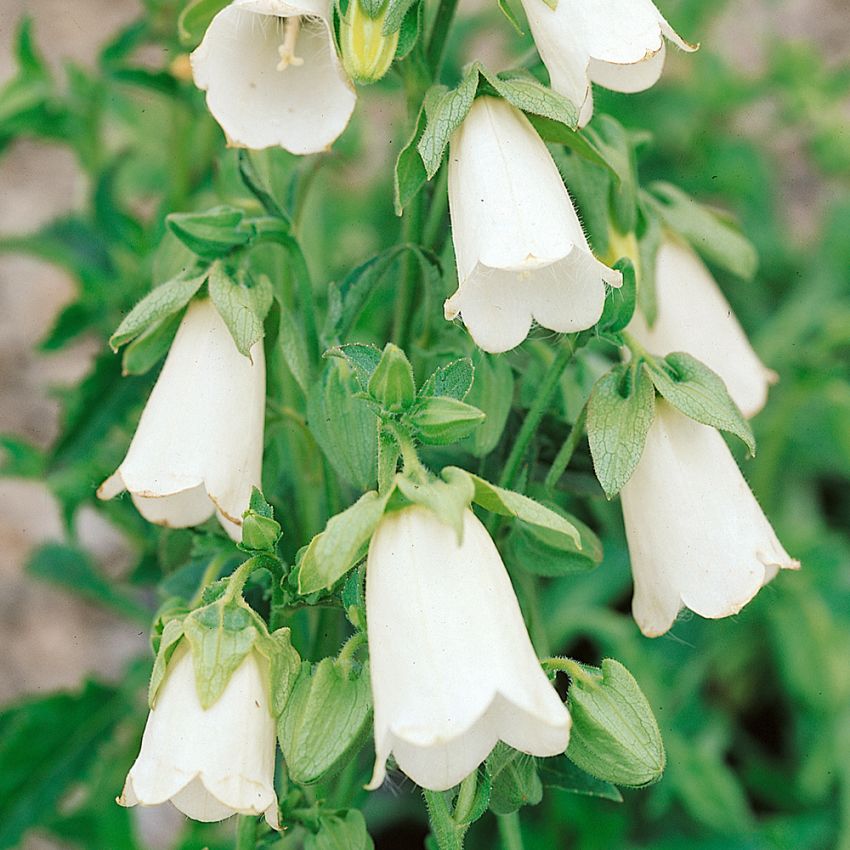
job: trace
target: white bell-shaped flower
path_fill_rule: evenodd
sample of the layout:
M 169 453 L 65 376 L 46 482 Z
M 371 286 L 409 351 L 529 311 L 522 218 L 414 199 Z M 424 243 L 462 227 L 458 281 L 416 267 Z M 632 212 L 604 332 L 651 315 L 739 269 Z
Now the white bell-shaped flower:
M 445 302 L 445 317 L 452 320 L 460 314 L 475 342 L 487 352 L 503 352 L 518 346 L 528 334 L 533 320 L 555 332 L 574 332 L 593 326 L 601 316 L 605 297 L 605 283 L 619 287 L 622 276 L 601 263 L 592 254 L 569 195 L 550 153 L 525 116 L 503 100 L 486 96 L 476 99 L 464 122 L 452 137 L 449 164 L 449 199 L 459 284 L 457 292 Z
M 272 828 L 279 829 L 277 800 L 274 788 L 275 751 L 275 723 L 270 706 L 268 661 L 251 651 L 233 674 L 221 696 L 210 708 L 203 709 L 198 698 L 192 654 L 184 640 L 175 651 L 148 718 L 139 755 L 129 772 L 119 803 L 125 806 L 153 806 L 169 801 L 189 818 L 206 822 L 219 821 L 237 813 L 253 815 L 264 814 Z
M 656 279 L 657 318 L 651 329 L 641 313 L 636 313 L 628 330 L 651 353 L 663 356 L 676 351 L 687 352 L 704 363 L 723 379 L 732 398 L 747 418 L 758 413 L 766 403 L 769 386 L 776 381 L 776 374 L 762 364 L 727 302 L 708 270 L 691 248 L 676 240 L 667 237 L 660 247 L 657 258 Z
M 241 516 L 248 506 L 253 486 L 260 487 L 265 405 L 265 358 L 262 342 L 254 344 L 250 359 L 240 354 L 226 326 L 210 299 L 192 301 L 181 323 L 159 377 L 144 410 L 126 456 L 117 471 L 99 487 L 98 497 L 108 499 L 127 489 L 140 513 L 150 522 L 177 528 L 198 525 L 216 513 L 223 527 L 234 540 L 241 540 Z
M 191 56 L 195 84 L 207 93 L 207 106 L 226 134 L 231 145 L 256 149 L 279 146 L 295 154 L 315 153 L 327 149 L 344 130 L 354 110 L 356 95 L 337 55 L 330 22 L 331 6 L 328 0 L 235 0 L 213 19 L 201 43 Z
M 706 618 L 720 618 L 738 613 L 781 568 L 794 569 L 800 565 L 786 553 L 746 482 L 722 436 L 715 429 L 693 421 L 660 398 L 638 467 L 620 492 L 634 580 L 633 616 L 646 636 L 658 636 L 669 630 L 683 606 Z
M 655 84 L 661 75 L 665 59 L 665 36 L 683 50 L 692 51 L 697 48 L 681 39 L 650 0 L 560 0 L 553 11 L 544 0 L 523 0 L 523 4 L 538 51 L 549 73 L 552 88 L 572 101 L 580 111 L 580 122 L 582 126 L 590 120 L 593 110 L 591 81 L 615 91 L 630 93 L 645 90 Z
M 370 789 L 383 783 L 386 760 L 392 752 L 400 768 L 424 789 L 445 790 L 459 783 L 486 758 L 499 739 L 523 752 L 539 756 L 562 754 L 569 742 L 570 716 L 542 669 L 530 641 L 512 585 L 494 543 L 480 521 L 467 509 L 464 518 L 463 542 L 459 545 L 455 531 L 424 506 L 411 506 L 384 516 L 373 536 L 368 554 L 366 598 L 371 677 L 373 691 L 376 762 Z

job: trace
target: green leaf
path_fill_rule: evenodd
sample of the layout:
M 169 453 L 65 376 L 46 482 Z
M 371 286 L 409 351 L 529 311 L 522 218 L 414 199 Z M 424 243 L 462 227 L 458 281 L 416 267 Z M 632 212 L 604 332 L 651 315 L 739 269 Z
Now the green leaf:
M 486 510 L 502 515 L 514 517 L 529 524 L 547 529 L 554 535 L 572 540 L 576 546 L 581 546 L 581 538 L 578 530 L 570 521 L 532 499 L 519 493 L 501 488 L 473 474 L 460 470 L 460 473 L 467 475 L 473 480 L 475 487 L 473 501 Z M 448 470 L 443 470 L 445 475 Z
M 257 645 L 257 650 L 269 655 L 271 686 L 271 703 L 274 716 L 278 717 L 282 714 L 289 699 L 301 669 L 301 658 L 296 649 L 292 646 L 290 628 L 281 628 L 271 634 L 269 642 L 259 641 Z M 268 654 L 264 647 L 269 646 Z
M 613 287 L 609 288 L 605 302 L 603 313 L 598 324 L 600 331 L 604 332 L 615 333 L 626 328 L 634 315 L 637 301 L 637 288 L 636 271 L 633 263 L 627 256 L 619 260 L 612 268 L 621 272 L 623 280 L 622 286 L 618 288 Z
M 566 518 L 579 532 L 581 545 L 577 547 L 571 538 L 545 528 L 520 522 L 515 523 L 507 544 L 514 563 L 523 570 L 534 575 L 556 577 L 590 571 L 601 563 L 603 556 L 602 545 L 597 536 L 589 527 L 554 504 L 546 503 L 546 507 Z
M 647 197 L 661 217 L 666 227 L 682 236 L 707 260 L 746 280 L 753 279 L 758 267 L 758 255 L 753 245 L 728 218 L 696 202 L 675 186 L 662 182 L 656 182 L 650 187 L 651 195 Z
M 604 659 L 600 670 L 581 665 L 581 674 L 572 676 L 568 697 L 568 706 L 573 722 L 567 755 L 579 768 L 602 780 L 619 785 L 638 787 L 654 783 L 660 779 L 665 767 L 665 753 L 659 729 L 649 704 L 633 677 L 623 665 L 612 659 Z
M 368 381 L 368 393 L 386 410 L 392 412 L 400 412 L 410 407 L 415 400 L 416 390 L 412 367 L 404 352 L 392 343 L 388 343 L 382 353 L 380 361 Z
M 638 305 L 648 325 L 652 327 L 656 321 L 658 308 L 657 301 L 656 269 L 658 252 L 662 241 L 663 231 L 658 214 L 650 204 L 646 203 L 642 193 L 639 208 L 639 217 L 637 234 L 639 255 L 639 263 L 637 279 L 637 297 Z
M 407 10 L 399 29 L 399 35 L 394 60 L 401 61 L 408 56 L 416 45 L 423 31 L 424 15 L 424 4 L 418 0 L 414 0 Z M 386 35 L 392 33 L 387 33 L 387 21 L 390 15 L 386 15 L 382 32 Z
M 244 551 L 274 554 L 278 541 L 282 534 L 280 525 L 274 518 L 274 512 L 272 506 L 267 502 L 259 489 L 253 486 L 248 509 L 243 513 L 242 532 L 241 542 L 237 545 Z
M 53 695 L 46 698 L 27 701 L 6 708 L 0 715 L 0 849 L 18 847 L 25 832 L 52 819 L 63 800 L 97 762 L 118 723 L 130 714 L 132 707 L 121 690 L 89 682 L 79 693 Z
M 514 387 L 513 372 L 506 357 L 487 354 L 479 350 L 474 356 L 475 379 L 471 389 L 465 400 L 485 414 L 485 419 L 474 431 L 470 440 L 472 453 L 477 457 L 482 457 L 490 453 L 498 444 L 503 432 L 513 403 Z
M 12 435 L 0 435 L 0 447 L 4 454 L 2 464 L 0 464 L 0 474 L 6 477 L 35 478 L 41 478 L 45 473 L 47 460 L 43 451 L 20 438 Z
M 210 297 L 229 330 L 239 352 L 249 358 L 251 349 L 255 343 L 262 339 L 264 333 L 263 324 L 273 302 L 273 288 L 269 279 L 263 275 L 254 280 L 242 275 L 238 281 L 231 278 L 220 264 L 213 264 L 210 269 L 208 284 Z
M 384 35 L 389 35 L 398 30 L 399 30 L 407 14 L 418 0 L 388 0 L 386 10 L 382 31 Z
M 349 679 L 332 658 L 324 658 L 312 671 L 309 663 L 303 664 L 288 701 L 278 723 L 278 736 L 290 778 L 294 782 L 301 784 L 313 784 L 327 778 L 341 768 L 362 745 L 369 732 L 372 708 L 368 668 L 352 673 Z
M 486 762 L 486 768 L 492 783 L 489 804 L 491 811 L 498 815 L 511 814 L 526 805 L 536 806 L 542 800 L 543 789 L 534 758 L 518 751 L 499 741 Z
M 471 503 L 474 493 L 474 487 L 468 475 L 458 473 L 454 468 L 443 470 L 443 480 L 433 479 L 425 483 L 413 481 L 402 475 L 397 476 L 396 485 L 398 489 L 410 502 L 426 507 L 435 513 L 442 522 L 454 530 L 460 543 L 462 539 L 464 519 L 464 513 Z
M 610 210 L 613 222 L 621 234 L 634 232 L 637 223 L 638 203 L 638 185 L 636 158 L 632 141 L 627 130 L 609 114 L 599 114 L 593 124 L 593 128 L 585 128 L 585 134 L 603 154 L 604 158 L 613 168 L 619 179 L 618 184 L 611 186 L 610 201 Z
M 259 635 L 256 617 L 248 606 L 241 602 L 227 602 L 220 600 L 190 613 L 183 622 L 183 630 L 192 652 L 198 696 L 202 707 L 206 709 L 213 705 L 224 691 L 232 675 L 251 651 Z
M 428 181 L 435 175 L 441 164 L 445 150 L 454 131 L 461 125 L 472 105 L 478 88 L 480 65 L 473 63 L 456 89 L 441 92 L 425 100 L 426 106 L 427 120 L 425 128 L 417 144 L 417 149 L 425 166 L 426 176 Z
M 320 819 L 318 833 L 308 833 L 305 839 L 304 846 L 305 850 L 373 850 L 374 843 L 367 831 L 365 820 L 361 812 L 355 809 L 351 809 L 332 815 L 324 816 Z
M 219 206 L 206 211 L 194 213 L 172 213 L 166 217 L 166 225 L 184 244 L 200 257 L 211 261 L 227 255 L 233 248 L 246 245 L 253 236 L 252 230 L 241 227 L 244 216 L 243 210 L 228 206 Z
M 544 141 L 552 144 L 563 145 L 583 159 L 593 164 L 606 169 L 616 180 L 620 179 L 615 167 L 606 156 L 605 150 L 601 149 L 586 135 L 561 121 L 530 113 L 527 116 L 532 125 Z M 574 188 L 569 185 L 571 195 Z
M 298 586 L 300 594 L 307 594 L 331 587 L 363 557 L 368 543 L 384 512 L 389 494 L 380 495 L 375 491 L 369 491 L 350 507 L 330 519 L 323 531 L 312 539 L 301 560 L 298 577 Z
M 353 370 L 363 391 L 367 391 L 370 380 L 381 360 L 382 352 L 375 346 L 370 344 L 352 343 L 331 348 L 325 353 L 325 357 L 338 357 L 345 360 Z
M 179 614 L 170 618 L 165 621 L 160 634 L 156 635 L 155 646 L 156 656 L 152 671 L 148 689 L 148 706 L 153 707 L 159 688 L 164 680 L 167 670 L 167 666 L 177 647 L 178 642 L 184 637 L 183 625 L 184 617 Z M 159 626 L 161 621 L 157 618 L 155 629 Z
M 182 310 L 199 290 L 207 278 L 207 271 L 198 274 L 197 270 L 193 269 L 182 273 L 171 280 L 157 287 L 140 301 L 123 320 L 108 342 L 114 352 L 169 316 Z
M 124 350 L 122 357 L 122 375 L 144 375 L 165 356 L 170 348 L 184 314 L 179 311 L 172 314 L 157 324 L 151 326 L 129 344 Z
M 502 98 L 521 111 L 552 120 L 572 129 L 576 128 L 578 121 L 578 109 L 569 99 L 543 84 L 526 72 L 503 72 L 495 76 L 479 64 L 480 73 Z
M 374 487 L 377 475 L 377 448 L 378 420 L 376 414 L 365 400 L 355 397 L 357 385 L 354 375 L 344 362 L 332 360 L 327 363 L 318 381 L 307 395 L 307 422 L 310 430 L 336 473 L 346 481 L 361 489 Z
M 472 361 L 468 358 L 461 358 L 438 368 L 425 382 L 419 390 L 419 397 L 434 396 L 452 398 L 463 402 L 473 385 L 475 371 Z
M 401 216 L 405 208 L 418 193 L 428 180 L 428 175 L 418 148 L 419 142 L 423 135 L 427 121 L 429 98 L 433 100 L 438 99 L 446 90 L 446 86 L 433 86 L 427 93 L 419 112 L 412 135 L 400 151 L 395 164 L 394 173 L 394 207 L 396 215 Z
M 309 352 L 303 327 L 297 318 L 296 314 L 284 307 L 280 309 L 279 329 L 277 342 L 289 370 L 303 392 L 306 396 L 312 383 L 312 373 Z
M 422 442 L 431 445 L 447 445 L 455 443 L 468 437 L 485 419 L 485 414 L 476 408 L 454 398 L 440 397 L 431 397 L 420 401 L 409 415 L 408 420 Z
M 521 24 L 510 4 L 509 0 L 498 0 L 498 7 L 499 9 L 519 36 L 524 36 L 525 34 Z
M 633 364 L 624 364 L 613 369 L 596 382 L 589 398 L 587 412 L 587 431 L 595 472 L 607 498 L 612 499 L 630 478 L 640 460 L 648 432 L 655 416 L 655 394 L 652 382 L 642 369 Z
M 103 605 L 138 622 L 148 623 L 151 612 L 126 592 L 121 590 L 116 583 L 105 578 L 97 569 L 87 553 L 74 547 L 55 543 L 47 543 L 33 552 L 26 564 L 26 570 L 33 576 L 61 587 L 84 598 Z
M 662 360 L 654 359 L 645 361 L 645 367 L 656 389 L 669 403 L 686 415 L 698 422 L 736 435 L 743 441 L 753 456 L 756 449 L 754 436 L 751 427 L 730 396 L 723 380 L 705 365 L 687 353 L 674 351 Z
M 191 0 L 180 13 L 178 20 L 178 33 L 181 44 L 187 48 L 194 48 L 201 40 L 205 32 L 215 15 L 229 4 L 232 0 Z
M 623 798 L 619 790 L 612 784 L 599 779 L 583 771 L 570 761 L 567 756 L 558 756 L 538 761 L 538 771 L 544 786 L 556 788 L 575 794 L 606 799 L 616 802 L 622 802 Z

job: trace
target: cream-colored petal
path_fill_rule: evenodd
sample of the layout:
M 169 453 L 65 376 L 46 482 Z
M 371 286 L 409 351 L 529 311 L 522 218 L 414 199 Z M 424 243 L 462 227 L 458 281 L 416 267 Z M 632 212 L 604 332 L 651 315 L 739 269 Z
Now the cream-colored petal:
M 98 496 L 107 498 L 126 487 L 143 516 L 153 522 L 173 527 L 187 527 L 205 521 L 217 510 L 229 535 L 239 541 L 241 515 L 248 506 L 252 486 L 260 486 L 265 405 L 265 356 L 261 341 L 252 348 L 252 361 L 239 353 L 227 328 L 210 300 L 193 300 L 181 324 L 160 375 L 145 408 L 127 454 L 118 471 L 102 486 Z
M 125 805 L 157 805 L 169 799 L 188 816 L 198 820 L 220 820 L 235 813 L 265 814 L 271 823 L 277 820 L 277 803 L 274 790 L 275 726 L 270 707 L 267 662 L 253 653 L 249 654 L 232 676 L 220 698 L 210 708 L 202 709 L 197 694 L 192 656 L 185 643 L 180 643 L 170 662 L 167 673 L 147 722 L 139 755 L 129 773 L 121 803 Z
M 588 75 L 591 81 L 611 90 L 626 93 L 636 93 L 652 87 L 660 78 L 662 74 L 666 55 L 666 47 L 662 41 L 660 48 L 653 54 L 649 54 L 646 59 L 635 63 L 623 64 L 605 62 L 595 59 L 591 59 L 588 65 Z
M 568 193 L 544 143 L 519 111 L 499 99 L 485 97 L 477 99 L 464 122 L 452 138 L 449 168 L 449 199 L 460 290 L 446 303 L 445 314 L 449 320 L 461 314 L 474 339 L 483 349 L 494 352 L 512 349 L 524 339 L 534 319 L 551 330 L 563 332 L 584 329 L 594 324 L 601 314 L 606 281 L 618 286 L 620 276 L 593 258 Z
M 570 717 L 541 668 L 528 637 L 510 581 L 491 538 L 471 511 L 465 513 L 463 543 L 459 546 L 453 531 L 424 507 L 410 507 L 385 516 L 372 539 L 367 568 L 367 614 L 378 761 L 373 782 L 382 780 L 385 759 L 392 751 L 404 770 L 421 785 L 438 791 L 457 784 L 484 759 L 499 739 L 539 756 L 563 752 L 568 742 Z
M 327 149 L 345 129 L 355 106 L 356 96 L 337 56 L 328 21 L 329 11 L 327 4 L 308 2 L 297 3 L 237 2 L 225 8 L 214 19 L 191 59 L 196 85 L 207 92 L 208 108 L 227 134 L 230 144 L 258 149 L 279 145 L 295 154 L 315 153 Z M 278 70 L 285 17 L 302 10 L 311 17 L 302 18 L 295 52 L 304 63 Z M 273 8 L 277 11 L 268 13 L 262 11 Z
M 636 314 L 628 329 L 638 341 L 652 353 L 664 356 L 671 352 L 684 351 L 701 361 L 723 378 L 731 396 L 747 418 L 752 417 L 762 409 L 767 400 L 769 386 L 776 381 L 776 374 L 764 366 L 753 349 L 727 301 L 705 266 L 693 250 L 678 240 L 666 238 L 658 252 L 656 268 L 656 293 L 658 312 L 654 325 L 650 329 L 641 314 Z
M 799 566 L 782 547 L 719 433 L 684 416 L 660 398 L 644 451 L 633 476 L 620 492 L 635 584 L 633 612 L 640 629 L 649 637 L 666 633 L 683 605 L 704 617 L 717 618 L 735 614 L 752 599 L 767 580 L 768 566 L 793 569 Z

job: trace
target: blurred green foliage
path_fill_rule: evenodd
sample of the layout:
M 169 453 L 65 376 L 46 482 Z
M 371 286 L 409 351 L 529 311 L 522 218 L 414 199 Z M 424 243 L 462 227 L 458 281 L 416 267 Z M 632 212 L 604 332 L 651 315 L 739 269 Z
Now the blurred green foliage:
M 763 359 L 781 378 L 754 424 L 760 454 L 742 466 L 785 546 L 804 564 L 799 574 L 783 574 L 737 617 L 713 623 L 684 615 L 666 638 L 642 639 L 629 614 L 630 578 L 619 507 L 602 498 L 584 442 L 559 486 L 558 500 L 599 534 L 606 552 L 600 569 L 533 581 L 516 572 L 521 602 L 537 596 L 543 614 L 531 627 L 537 643 L 595 665 L 608 655 L 626 663 L 654 708 L 668 752 L 667 773 L 653 788 L 616 795 L 546 789 L 541 805 L 521 809 L 527 850 L 850 850 L 850 245 L 850 140 L 846 114 L 850 69 L 830 63 L 812 43 L 769 44 L 763 70 L 743 74 L 721 58 L 707 36 L 725 2 L 673 1 L 660 4 L 681 34 L 705 44 L 695 56 L 674 60 L 657 88 L 633 97 L 598 91 L 596 105 L 645 138 L 639 163 L 641 183 L 664 180 L 735 215 L 761 255 L 757 279 L 747 284 L 718 271 L 718 279 Z M 0 93 L 0 154 L 22 136 L 70 147 L 90 182 L 86 206 L 29 236 L 0 237 L 0 251 L 32 254 L 66 268 L 78 283 L 78 298 L 59 315 L 40 348 L 55 352 L 87 333 L 104 342 L 90 374 L 79 386 L 63 390 L 62 437 L 45 453 L 11 435 L 4 437 L 5 475 L 44 478 L 59 500 L 73 541 L 72 516 L 120 461 L 154 376 L 121 377 L 121 359 L 107 350 L 106 340 L 135 301 L 181 266 L 183 249 L 165 229 L 165 215 L 228 203 L 259 213 L 240 180 L 237 152 L 227 151 L 198 91 L 166 65 L 153 69 L 136 59 L 146 45 L 165 47 L 165 57 L 180 57 L 174 1 L 146 0 L 144 15 L 105 47 L 93 71 L 70 66 L 59 80 L 39 54 L 38 34 L 25 22 L 18 38 L 18 75 Z M 117 687 L 89 683 L 80 693 L 21 701 L 0 712 L 0 848 L 17 846 L 28 827 L 40 827 L 85 850 L 131 850 L 139 846 L 130 815 L 113 802 L 136 751 L 144 715 L 145 660 Z M 321 316 L 327 309 L 327 285 L 398 241 L 389 162 L 408 138 L 397 76 L 361 93 L 359 116 L 332 153 L 299 160 L 278 150 L 250 155 L 251 165 L 294 221 L 309 264 Z M 272 358 L 264 489 L 285 525 L 283 550 L 288 558 L 359 492 L 323 458 L 326 436 L 311 430 L 304 391 L 279 350 Z M 154 529 L 121 500 L 96 506 L 132 540 L 139 558 L 125 585 L 112 587 L 78 548 L 35 552 L 29 569 L 41 579 L 60 583 L 135 619 L 165 570 L 164 594 L 191 595 L 204 567 L 204 546 L 219 547 L 216 535 Z M 416 280 L 417 320 L 407 340 L 399 340 L 413 293 L 398 293 L 398 269 L 412 258 L 391 254 L 346 341 L 405 343 L 419 379 L 444 360 L 473 353 L 464 331 L 439 319 L 439 306 L 454 287 L 450 241 L 439 201 L 426 228 L 425 250 L 442 260 L 439 275 L 424 261 Z M 429 461 L 464 465 L 485 475 L 499 470 L 551 354 L 538 330 L 530 342 L 503 360 L 479 368 L 498 383 L 491 419 L 507 416 L 506 433 L 479 435 L 461 449 L 430 449 Z M 352 791 L 379 848 L 419 847 L 428 829 L 419 797 L 405 785 L 393 793 Z M 542 480 L 595 376 L 584 360 L 570 367 L 557 405 L 543 421 L 528 481 Z M 469 41 L 491 26 L 518 40 L 495 7 L 458 23 L 450 43 L 446 82 L 457 81 Z M 816 237 L 801 239 L 791 206 L 788 156 L 809 176 Z M 316 658 L 335 650 L 343 636 L 343 625 L 313 610 L 292 628 L 312 640 Z M 232 847 L 232 828 L 186 824 L 178 850 Z M 490 848 L 497 838 L 492 818 L 470 828 L 467 847 Z M 292 275 L 273 248 L 262 261 L 270 277 Z M 513 382 L 516 402 L 509 414 L 495 409 Z M 268 847 L 299 847 L 298 831 Z M 484 386 L 473 391 L 475 404 L 489 404 Z M 340 788 L 331 784 L 318 790 L 331 800 Z M 332 363 L 320 380 L 340 380 Z M 515 546 L 502 547 L 511 569 Z

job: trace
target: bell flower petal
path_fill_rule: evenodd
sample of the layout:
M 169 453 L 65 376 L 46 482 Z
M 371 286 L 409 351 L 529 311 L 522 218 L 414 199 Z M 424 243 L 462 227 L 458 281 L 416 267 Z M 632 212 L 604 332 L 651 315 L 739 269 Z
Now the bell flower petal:
M 690 419 L 660 398 L 638 467 L 620 493 L 634 580 L 633 616 L 646 636 L 658 636 L 669 630 L 683 606 L 706 618 L 719 618 L 737 614 L 780 569 L 795 569 L 800 566 L 782 547 L 719 432 Z
M 585 125 L 592 115 L 591 81 L 613 90 L 630 93 L 644 90 L 654 85 L 661 76 L 665 57 L 665 36 L 683 50 L 692 51 L 696 49 L 678 36 L 650 0 L 560 0 L 554 11 L 542 0 L 523 0 L 523 4 L 538 51 L 549 72 L 552 88 L 570 99 L 580 109 L 580 125 Z
M 99 498 L 110 498 L 127 489 L 140 513 L 150 522 L 173 527 L 187 527 L 200 524 L 215 514 L 233 540 L 241 540 L 241 516 L 248 506 L 253 486 L 260 487 L 265 405 L 265 356 L 261 341 L 251 349 L 251 360 L 239 353 L 225 324 L 209 299 L 191 301 L 121 466 L 98 490 Z
M 593 326 L 602 314 L 606 285 L 620 286 L 621 276 L 593 257 L 568 192 L 545 145 L 522 113 L 499 98 L 478 97 L 463 123 L 452 138 L 449 165 L 449 200 L 460 289 L 444 305 L 447 320 L 460 315 L 476 343 L 487 352 L 504 352 L 519 345 L 526 337 L 534 320 L 550 331 L 573 332 Z
M 268 662 L 254 652 L 249 653 L 233 674 L 220 698 L 208 709 L 202 709 L 197 693 L 192 655 L 184 641 L 176 650 L 147 721 L 139 755 L 129 772 L 119 804 L 151 806 L 169 801 L 191 819 L 207 822 L 220 821 L 234 814 L 264 815 L 272 828 L 279 829 L 277 800 L 274 788 L 275 746 L 275 724 L 270 707 Z
M 762 364 L 719 288 L 706 267 L 692 249 L 677 240 L 666 238 L 659 249 L 656 267 L 657 318 L 651 329 L 641 313 L 636 313 L 628 330 L 651 353 L 663 356 L 676 351 L 684 351 L 696 357 L 723 378 L 732 398 L 747 418 L 752 417 L 765 406 L 770 385 L 776 381 L 777 375 Z
M 458 544 L 456 533 L 427 508 L 413 506 L 385 515 L 373 536 L 368 554 L 366 600 L 375 732 L 376 762 L 370 789 L 380 786 L 384 778 L 386 760 L 392 752 L 401 769 L 422 787 L 442 791 L 459 783 L 486 758 L 499 739 L 523 752 L 538 756 L 562 754 L 569 742 L 570 716 L 542 669 L 530 641 L 510 580 L 492 539 L 471 510 L 465 510 L 462 543 Z
M 256 149 L 279 146 L 295 154 L 309 154 L 327 149 L 344 130 L 354 110 L 356 95 L 337 55 L 330 23 L 330 4 L 325 0 L 235 0 L 213 19 L 201 43 L 190 57 L 196 86 L 207 92 L 207 106 L 225 132 L 231 145 Z

